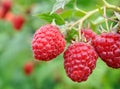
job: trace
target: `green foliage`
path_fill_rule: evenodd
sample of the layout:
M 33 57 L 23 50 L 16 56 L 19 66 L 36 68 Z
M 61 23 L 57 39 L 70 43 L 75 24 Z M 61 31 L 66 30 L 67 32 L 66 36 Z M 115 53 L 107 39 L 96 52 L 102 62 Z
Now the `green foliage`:
M 65 4 L 66 4 L 67 0 L 56 0 L 56 3 L 55 3 L 51 12 L 51 14 L 58 10 L 58 9 L 63 8 L 64 8 Z
M 72 30 L 68 30 L 66 36 L 66 40 L 69 42 L 71 42 L 72 39 L 74 41 L 76 36 L 78 36 L 78 31 L 75 29 L 70 29 Z
M 55 24 L 61 25 L 65 24 L 64 20 L 60 15 L 53 13 L 54 14 L 47 13 L 43 13 L 45 14 L 41 14 L 37 15 L 38 17 L 44 20 L 46 20 L 46 21 L 51 23 L 53 20 L 57 23 Z

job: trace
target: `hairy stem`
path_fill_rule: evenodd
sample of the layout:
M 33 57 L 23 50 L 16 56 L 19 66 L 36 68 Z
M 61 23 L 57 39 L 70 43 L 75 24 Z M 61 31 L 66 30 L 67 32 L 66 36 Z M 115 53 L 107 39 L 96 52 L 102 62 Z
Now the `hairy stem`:
M 80 12 L 84 14 L 88 13 L 87 12 L 83 10 L 78 8 L 77 4 L 77 0 L 75 0 L 74 4 L 74 8 L 75 10 Z
M 105 18 L 105 22 L 107 31 L 109 31 L 108 19 L 104 17 L 107 17 L 106 11 L 106 7 L 104 7 L 104 12 L 103 17 Z
M 109 4 L 106 0 L 102 0 L 102 1 L 104 4 L 108 9 L 112 9 L 116 11 L 120 12 L 120 7 L 113 5 Z
M 90 11 L 86 13 L 84 17 L 77 21 L 73 24 L 72 23 L 71 28 L 78 24 L 79 24 L 79 28 L 80 30 L 82 26 L 84 21 L 94 14 L 100 11 L 98 10 L 100 9 L 96 9 L 91 11 Z M 103 10 L 104 7 L 106 7 L 106 9 L 111 9 L 117 11 L 119 11 L 120 13 L 120 7 L 119 7 L 112 5 L 111 5 L 107 3 L 106 2 L 105 0 L 101 0 L 105 2 L 105 4 L 106 5 L 99 8 Z

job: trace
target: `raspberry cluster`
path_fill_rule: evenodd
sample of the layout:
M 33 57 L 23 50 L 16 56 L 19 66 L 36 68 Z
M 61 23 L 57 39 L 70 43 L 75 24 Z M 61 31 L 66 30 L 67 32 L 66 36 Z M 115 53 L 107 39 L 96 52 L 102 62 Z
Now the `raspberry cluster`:
M 99 56 L 109 67 L 116 68 L 120 68 L 120 34 L 118 33 L 114 33 L 110 32 L 106 33 L 101 33 L 99 36 L 90 29 L 82 29 L 81 32 L 81 34 L 85 37 L 86 41 L 87 42 L 75 42 L 69 45 L 67 49 L 65 51 L 63 55 L 64 59 L 64 68 L 68 77 L 72 80 L 76 82 L 79 82 L 86 81 L 95 68 L 98 57 Z M 34 56 L 34 58 L 38 60 L 47 61 L 51 60 L 55 58 L 64 51 L 66 44 L 66 42 L 63 35 L 61 34 L 59 29 L 57 26 L 49 24 L 43 26 L 36 31 L 33 38 L 32 43 L 32 48 Z
M 81 82 L 87 80 L 88 77 L 92 72 L 95 67 L 97 58 L 98 58 L 98 56 L 105 62 L 109 67 L 114 68 L 120 68 L 120 34 L 118 33 L 114 33 L 110 32 L 106 33 L 101 33 L 100 35 L 96 35 L 91 29 L 82 29 L 81 32 L 82 34 L 85 38 L 87 42 L 91 41 L 91 45 L 82 42 L 71 44 L 68 48 L 64 53 L 64 67 L 68 77 L 72 80 L 76 82 Z M 98 55 L 97 57 L 97 53 Z

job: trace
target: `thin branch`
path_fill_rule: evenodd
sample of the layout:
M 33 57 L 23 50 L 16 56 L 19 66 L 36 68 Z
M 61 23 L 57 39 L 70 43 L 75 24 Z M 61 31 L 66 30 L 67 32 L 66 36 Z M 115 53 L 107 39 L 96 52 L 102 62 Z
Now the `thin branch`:
M 77 0 L 75 0 L 74 4 L 74 8 L 75 10 L 80 12 L 84 14 L 88 13 L 87 12 L 83 10 L 78 8 L 77 4 Z

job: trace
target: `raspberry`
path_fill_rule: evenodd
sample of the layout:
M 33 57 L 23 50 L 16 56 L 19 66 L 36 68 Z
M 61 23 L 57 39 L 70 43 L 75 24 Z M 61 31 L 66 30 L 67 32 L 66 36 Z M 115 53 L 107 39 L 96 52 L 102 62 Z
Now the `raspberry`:
M 24 66 L 24 71 L 26 75 L 30 75 L 32 73 L 34 66 L 35 65 L 31 62 L 27 62 Z
M 103 33 L 99 36 L 95 38 L 97 39 L 94 39 L 93 44 L 98 54 L 101 58 L 109 67 L 116 68 L 120 68 L 120 34 L 116 33 Z
M 16 30 L 20 30 L 22 27 L 25 21 L 25 19 L 21 16 L 14 16 L 12 20 L 13 26 Z
M 6 1 L 2 1 L 1 6 L 1 7 L 3 11 L 2 18 L 5 18 L 3 17 L 7 14 L 8 10 L 9 12 L 12 6 L 12 2 L 9 0 L 4 0 Z
M 89 29 L 82 29 L 81 32 L 84 36 L 86 38 L 87 42 L 92 41 L 94 38 L 95 40 L 96 35 L 97 36 L 95 32 L 94 33 L 91 29 L 87 28 Z
M 66 44 L 65 40 L 63 36 L 60 32 L 58 28 L 56 26 L 49 24 L 44 26 L 43 26 L 38 30 L 35 32 L 32 43 L 32 48 L 34 55 L 35 59 L 46 61 L 52 60 L 52 59 L 56 57 L 63 52 Z
M 88 77 L 92 72 L 96 65 L 96 63 L 98 56 L 96 52 L 92 46 L 86 43 L 80 42 L 76 42 L 78 43 L 71 44 L 68 48 L 64 53 L 64 67 L 68 77 L 72 79 L 73 81 L 78 82 L 86 81 Z

